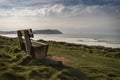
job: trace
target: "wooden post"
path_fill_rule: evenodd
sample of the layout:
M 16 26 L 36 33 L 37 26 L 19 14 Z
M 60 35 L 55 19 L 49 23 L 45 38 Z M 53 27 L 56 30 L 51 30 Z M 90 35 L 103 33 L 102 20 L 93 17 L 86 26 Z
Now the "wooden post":
M 17 31 L 18 38 L 21 51 L 22 50 L 24 50 L 24 45 L 21 32 L 19 31 Z
M 26 51 L 29 55 L 31 52 L 31 43 L 29 33 L 26 29 L 24 32 L 25 44 Z

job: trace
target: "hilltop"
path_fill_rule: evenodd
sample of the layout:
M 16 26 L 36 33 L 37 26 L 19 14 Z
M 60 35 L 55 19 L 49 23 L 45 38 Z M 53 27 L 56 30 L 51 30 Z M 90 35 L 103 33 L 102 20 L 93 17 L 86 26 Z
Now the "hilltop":
M 51 64 L 46 61 L 38 61 L 34 59 L 24 52 L 19 50 L 18 42 L 17 38 L 9 38 L 0 36 L 0 80 L 120 80 L 120 56 L 120 49 L 118 48 L 108 48 L 100 46 L 91 46 L 72 44 L 63 42 L 47 41 L 42 40 L 38 40 L 38 42 L 43 42 L 49 44 L 48 56 L 54 61 L 57 61 L 61 63 L 59 64 Z

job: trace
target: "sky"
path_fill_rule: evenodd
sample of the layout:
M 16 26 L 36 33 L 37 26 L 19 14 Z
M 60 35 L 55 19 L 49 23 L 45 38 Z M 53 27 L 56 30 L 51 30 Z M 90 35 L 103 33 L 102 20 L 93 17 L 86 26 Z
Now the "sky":
M 1 31 L 8 30 L 15 30 L 31 28 L 35 30 L 38 29 L 56 29 L 60 30 L 65 33 L 120 33 L 120 0 L 0 0 L 0 29 Z

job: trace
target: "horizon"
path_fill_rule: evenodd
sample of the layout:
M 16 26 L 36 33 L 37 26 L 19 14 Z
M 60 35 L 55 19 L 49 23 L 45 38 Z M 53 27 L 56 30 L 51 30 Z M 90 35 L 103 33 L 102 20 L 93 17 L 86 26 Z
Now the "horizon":
M 118 0 L 86 0 L 88 1 L 80 0 L 43 0 L 45 1 L 37 0 L 26 0 L 28 1 L 20 0 L 0 0 L 0 31 L 11 30 L 17 30 L 27 28 L 32 28 L 33 30 L 52 29 L 56 29 L 66 33 L 97 33 L 101 34 L 103 33 L 110 34 L 108 33 L 113 34 L 113 33 L 120 34 L 120 14 L 120 1 Z

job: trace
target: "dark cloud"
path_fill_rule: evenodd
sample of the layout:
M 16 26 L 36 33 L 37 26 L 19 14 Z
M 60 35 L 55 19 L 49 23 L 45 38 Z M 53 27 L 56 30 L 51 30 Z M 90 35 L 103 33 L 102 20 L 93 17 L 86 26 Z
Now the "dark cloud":
M 40 6 L 45 5 L 50 4 L 48 5 L 61 4 L 67 6 L 79 5 L 80 4 L 89 6 L 87 5 L 91 6 L 89 5 L 111 5 L 115 6 L 118 5 L 119 7 L 120 3 L 120 0 L 0 0 L 0 8 L 6 8 L 21 7 L 31 7 L 29 6 L 36 7 L 42 7 Z

